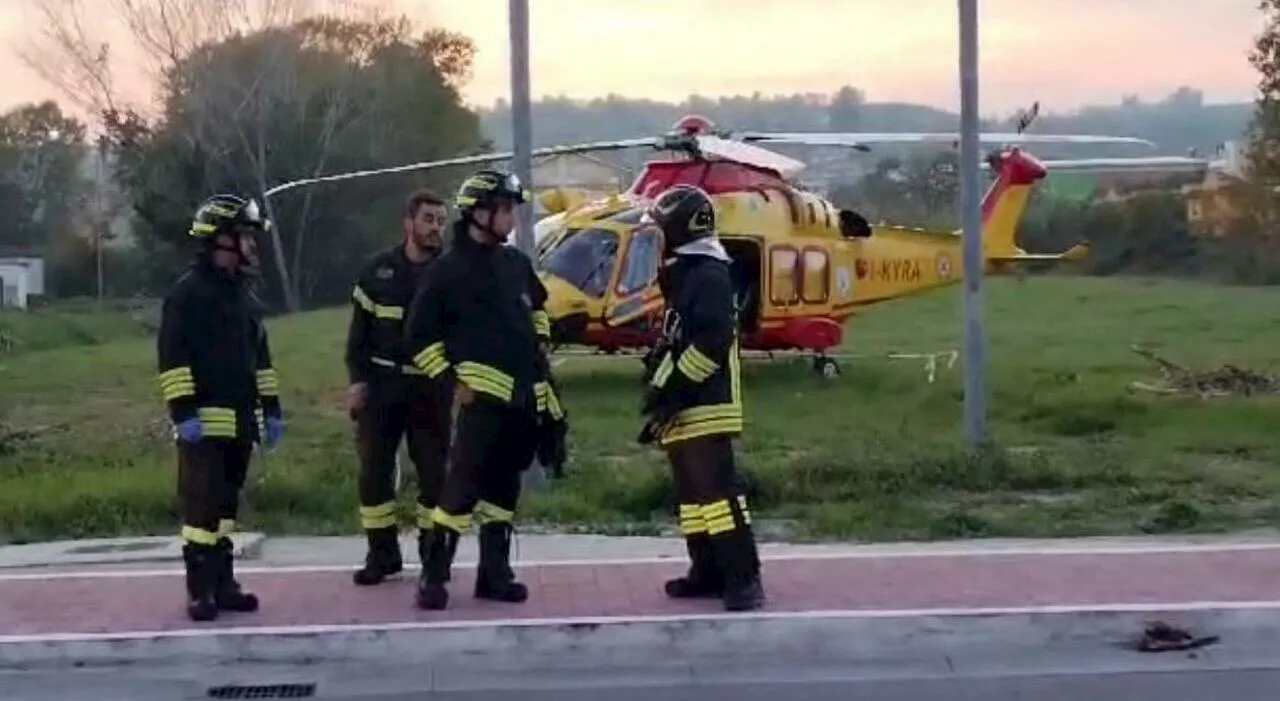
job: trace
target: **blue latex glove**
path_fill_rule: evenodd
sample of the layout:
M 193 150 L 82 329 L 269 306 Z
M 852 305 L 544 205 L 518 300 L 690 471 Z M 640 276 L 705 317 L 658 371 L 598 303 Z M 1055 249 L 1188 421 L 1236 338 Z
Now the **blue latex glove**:
M 189 419 L 178 424 L 174 427 L 177 440 L 187 443 L 194 443 L 200 440 L 203 436 L 203 425 L 199 419 Z
M 265 445 L 269 448 L 274 447 L 283 436 L 285 429 L 285 422 L 282 416 L 270 416 L 265 419 Z

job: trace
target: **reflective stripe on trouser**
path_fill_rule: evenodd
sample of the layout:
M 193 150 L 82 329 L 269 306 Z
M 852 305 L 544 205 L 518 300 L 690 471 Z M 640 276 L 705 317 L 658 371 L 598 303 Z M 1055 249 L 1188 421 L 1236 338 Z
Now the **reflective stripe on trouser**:
M 537 432 L 536 415 L 480 399 L 459 409 L 444 489 L 441 493 L 438 507 L 433 513 L 434 523 L 458 532 L 468 529 L 474 518 L 483 523 L 513 521 L 519 497 L 522 472 L 530 466 L 536 450 Z
M 181 536 L 187 542 L 203 545 L 215 545 L 220 538 L 228 536 L 236 526 L 240 494 L 245 482 L 249 460 L 252 453 L 252 443 L 241 441 L 205 439 L 192 444 L 177 443 L 178 461 L 178 488 L 182 521 Z
M 402 440 L 407 441 L 410 460 L 414 463 L 418 485 L 417 504 L 417 521 L 420 527 L 424 520 L 423 513 L 429 513 L 436 503 L 443 482 L 448 448 L 452 394 L 449 388 L 419 378 L 393 377 L 371 381 L 368 390 L 367 405 L 356 417 L 355 435 L 360 463 L 358 482 L 361 526 L 366 529 L 378 529 L 396 525 L 397 454 Z

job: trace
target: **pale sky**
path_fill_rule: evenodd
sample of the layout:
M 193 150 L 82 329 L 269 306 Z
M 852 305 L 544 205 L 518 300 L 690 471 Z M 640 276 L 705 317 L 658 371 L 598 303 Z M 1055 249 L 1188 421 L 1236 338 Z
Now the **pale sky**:
M 831 92 L 845 83 L 863 88 L 871 101 L 909 101 L 953 108 L 958 105 L 956 0 L 531 0 L 532 92 L 590 97 L 612 93 L 676 101 L 692 94 Z M 1184 84 L 1202 88 L 1209 102 L 1251 100 L 1255 77 L 1246 60 L 1251 41 L 1263 23 L 1253 0 L 981 0 L 981 112 L 1008 112 L 1039 99 L 1045 111 L 1066 111 L 1083 103 L 1116 102 L 1124 92 L 1155 99 Z M 473 79 L 463 92 L 470 103 L 486 105 L 509 91 L 507 0 L 381 0 L 417 18 L 432 20 L 473 37 L 479 48 Z M 59 96 L 18 61 L 11 50 L 31 28 L 23 27 L 23 0 L 0 0 L 0 43 L 6 90 L 0 96 L 0 109 L 25 101 Z

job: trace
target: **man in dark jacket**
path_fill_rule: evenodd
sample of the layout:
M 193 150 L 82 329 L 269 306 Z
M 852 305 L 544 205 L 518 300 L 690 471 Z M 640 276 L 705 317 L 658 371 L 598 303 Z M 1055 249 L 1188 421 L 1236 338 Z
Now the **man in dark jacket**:
M 356 585 L 377 585 L 403 568 L 395 511 L 395 480 L 396 458 L 400 442 L 405 439 L 418 476 L 417 515 L 420 553 L 424 553 L 433 510 L 444 479 L 449 438 L 452 388 L 443 383 L 430 382 L 403 349 L 403 319 L 425 270 L 440 254 L 446 211 L 444 200 L 428 190 L 419 190 L 410 196 L 403 215 L 403 239 L 394 246 L 375 255 L 361 271 L 355 285 L 345 359 L 350 383 L 347 394 L 348 411 L 357 425 L 356 439 L 360 462 L 358 485 L 361 523 L 369 543 L 364 565 L 352 575 Z
M 431 378 L 455 382 L 457 413 L 446 481 L 433 517 L 434 526 L 426 549 L 416 603 L 425 610 L 446 608 L 451 567 L 460 534 L 469 529 L 473 518 L 479 522 L 479 560 L 474 595 L 479 598 L 518 603 L 526 600 L 528 592 L 510 568 L 512 524 L 519 497 L 522 472 L 530 466 L 544 435 L 565 436 L 549 427 L 563 426 L 565 414 L 550 382 L 550 368 L 542 349 L 551 328 L 544 307 L 547 294 L 526 255 L 504 244 L 514 228 L 515 207 L 529 198 L 516 176 L 486 169 L 466 178 L 454 199 L 459 218 L 453 227 L 452 248 L 427 271 L 406 321 L 407 351 L 415 364 Z
M 742 433 L 744 423 L 740 374 L 740 359 L 729 258 L 716 236 L 714 204 L 705 191 L 690 185 L 678 185 L 657 196 L 644 219 L 663 230 L 664 260 L 659 279 L 666 306 L 661 345 L 650 355 L 642 413 L 648 418 L 639 439 L 643 445 L 657 441 L 665 449 L 672 469 L 679 506 L 679 521 L 692 563 L 688 575 L 665 583 L 667 595 L 677 598 L 720 596 L 727 611 L 758 609 L 763 600 L 758 557 L 747 500 L 739 490 L 732 439 Z
M 256 611 L 259 599 L 243 591 L 234 578 L 232 532 L 253 446 L 260 441 L 271 447 L 281 438 L 285 426 L 266 331 L 246 284 L 257 272 L 257 238 L 269 224 L 260 214 L 257 202 L 233 195 L 217 195 L 205 201 L 195 214 L 189 234 L 198 242 L 196 258 L 165 298 L 157 344 L 159 380 L 175 431 L 189 617 L 200 622 L 215 619 L 220 611 Z

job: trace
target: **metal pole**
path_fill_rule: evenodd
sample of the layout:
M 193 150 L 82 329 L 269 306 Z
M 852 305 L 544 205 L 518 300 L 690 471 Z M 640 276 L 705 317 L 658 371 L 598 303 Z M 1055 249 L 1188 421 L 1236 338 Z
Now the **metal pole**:
M 984 270 L 981 236 L 981 184 L 978 103 L 978 31 L 977 0 L 958 0 L 959 18 L 959 65 L 961 102 L 960 155 L 963 244 L 964 294 L 964 421 L 966 437 L 972 449 L 980 448 L 986 441 L 986 346 L 983 312 L 982 284 Z
M 532 184 L 532 138 L 529 51 L 529 0 L 509 0 L 511 99 L 513 144 L 513 169 L 528 189 Z M 534 217 L 533 204 L 529 203 L 519 207 L 517 222 L 517 247 L 532 258 L 534 250 Z

